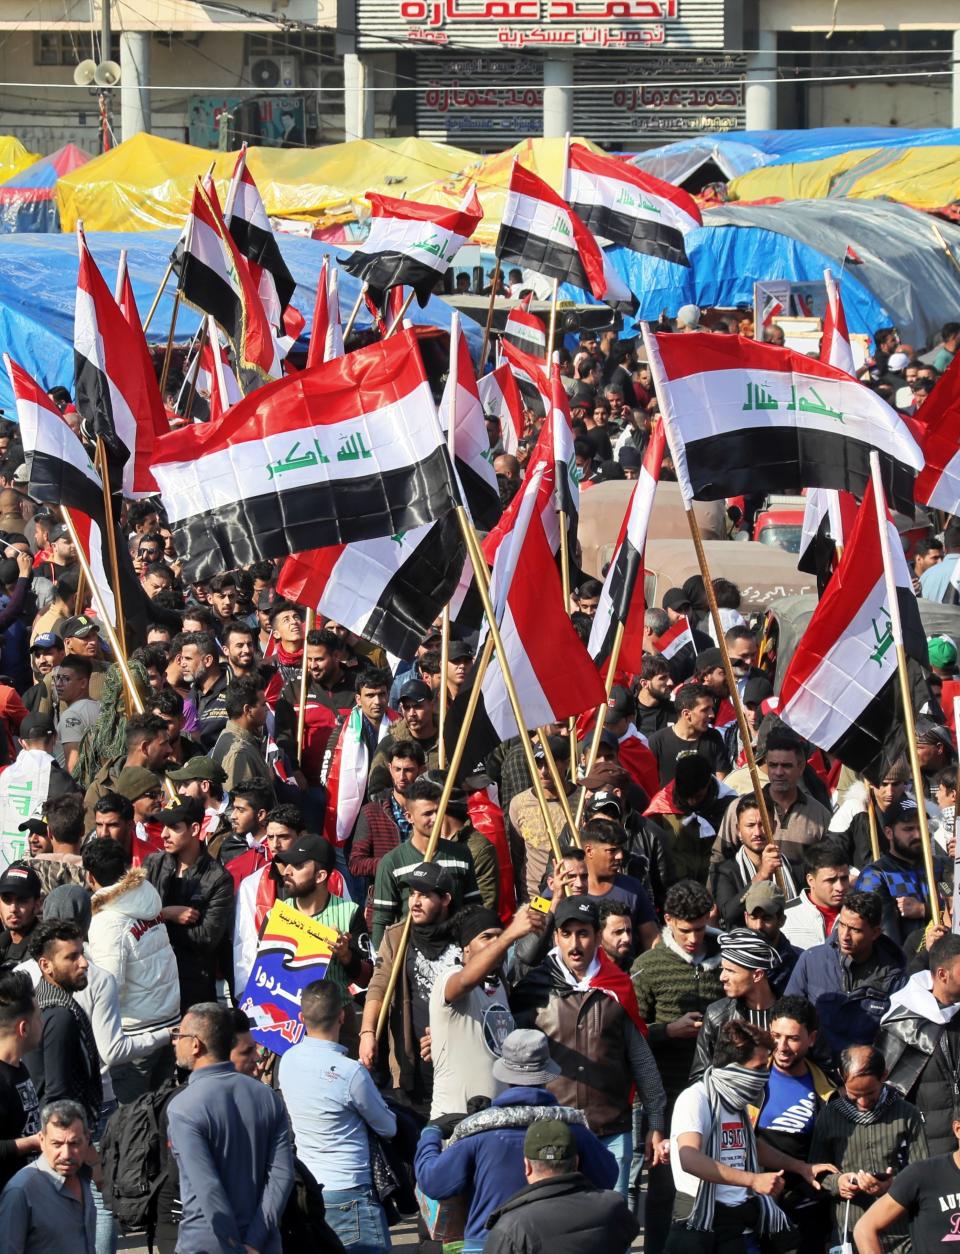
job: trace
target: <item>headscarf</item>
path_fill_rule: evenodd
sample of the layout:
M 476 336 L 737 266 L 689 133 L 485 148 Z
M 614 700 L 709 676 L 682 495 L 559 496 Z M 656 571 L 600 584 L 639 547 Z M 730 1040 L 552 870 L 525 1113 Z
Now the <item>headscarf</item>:
M 780 965 L 782 960 L 777 950 L 760 934 L 747 928 L 738 928 L 720 935 L 719 942 L 722 957 L 746 969 L 770 971 Z
M 702 1078 L 710 1106 L 711 1117 L 710 1130 L 702 1149 L 703 1154 L 717 1161 L 721 1160 L 723 1110 L 741 1112 L 751 1105 L 759 1105 L 770 1074 L 768 1070 L 755 1070 L 732 1064 L 722 1068 L 708 1067 Z M 709 1231 L 713 1228 L 716 1193 L 716 1185 L 701 1179 L 692 1211 L 686 1223 L 687 1228 L 702 1231 Z M 759 1231 L 764 1235 L 785 1230 L 789 1225 L 788 1218 L 770 1196 L 756 1195 L 761 1211 Z M 758 1170 L 755 1135 L 749 1116 L 742 1117 L 745 1149 L 745 1171 L 754 1173 Z
M 880 1095 L 874 1106 L 868 1110 L 862 1110 L 841 1091 L 834 1099 L 837 1111 L 849 1122 L 859 1125 L 870 1125 L 878 1121 L 884 1110 L 899 1094 L 889 1086 L 885 1084 Z

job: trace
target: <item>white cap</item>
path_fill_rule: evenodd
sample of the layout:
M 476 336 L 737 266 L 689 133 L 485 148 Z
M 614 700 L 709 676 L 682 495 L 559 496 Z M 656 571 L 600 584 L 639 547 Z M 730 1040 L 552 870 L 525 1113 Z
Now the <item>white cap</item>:
M 901 351 L 897 351 L 890 355 L 888 359 L 888 370 L 895 372 L 903 371 L 909 363 L 909 358 L 907 354 Z
M 698 328 L 700 324 L 701 311 L 699 307 L 693 304 L 689 304 L 681 307 L 677 312 L 676 321 L 680 324 L 693 328 Z

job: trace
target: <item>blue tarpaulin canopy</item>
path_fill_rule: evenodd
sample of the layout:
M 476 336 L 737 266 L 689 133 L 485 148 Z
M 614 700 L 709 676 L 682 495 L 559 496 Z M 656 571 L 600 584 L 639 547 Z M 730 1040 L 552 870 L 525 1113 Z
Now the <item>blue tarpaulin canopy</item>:
M 76 239 L 68 235 L 26 235 L 0 236 L 0 341 L 1 349 L 31 373 L 45 389 L 61 384 L 73 392 L 73 331 L 78 263 Z M 88 243 L 109 287 L 113 288 L 121 249 L 127 249 L 127 261 L 141 318 L 145 319 L 178 237 L 176 231 L 135 233 L 96 233 L 88 235 Z M 317 278 L 324 255 L 334 259 L 350 250 L 287 234 L 278 234 L 281 251 L 298 285 L 292 301 L 306 319 L 306 336 L 311 323 Z M 451 306 L 434 296 L 423 311 L 413 300 L 406 316 L 415 324 L 450 328 Z M 172 278 L 152 320 L 147 337 L 151 345 L 166 343 L 173 306 L 175 282 Z M 345 324 L 360 291 L 360 281 L 340 270 L 340 298 L 342 317 Z M 198 328 L 198 314 L 181 304 L 177 325 L 177 342 L 187 342 Z M 475 359 L 479 356 L 483 328 L 466 316 L 460 319 Z M 7 417 L 16 417 L 7 371 L 0 371 L 0 404 Z M 354 325 L 368 328 L 373 320 L 363 305 Z

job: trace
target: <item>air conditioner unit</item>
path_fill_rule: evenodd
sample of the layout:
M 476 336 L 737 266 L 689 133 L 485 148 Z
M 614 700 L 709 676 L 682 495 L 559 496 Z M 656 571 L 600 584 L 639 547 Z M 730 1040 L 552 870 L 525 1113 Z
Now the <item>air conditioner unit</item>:
M 298 67 L 297 58 L 293 56 L 261 56 L 249 62 L 246 68 L 246 76 L 252 86 L 259 88 L 276 88 L 288 90 L 296 90 L 298 86 Z

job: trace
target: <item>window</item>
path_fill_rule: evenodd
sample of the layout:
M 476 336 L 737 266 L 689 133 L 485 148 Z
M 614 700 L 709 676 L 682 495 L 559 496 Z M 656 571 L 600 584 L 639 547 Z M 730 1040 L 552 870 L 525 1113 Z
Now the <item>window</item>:
M 97 59 L 94 50 L 89 31 L 60 31 L 36 32 L 34 42 L 34 64 L 40 66 L 57 66 L 74 67 L 85 59 Z M 120 34 L 114 34 L 111 39 L 111 43 L 109 59 L 120 63 Z

